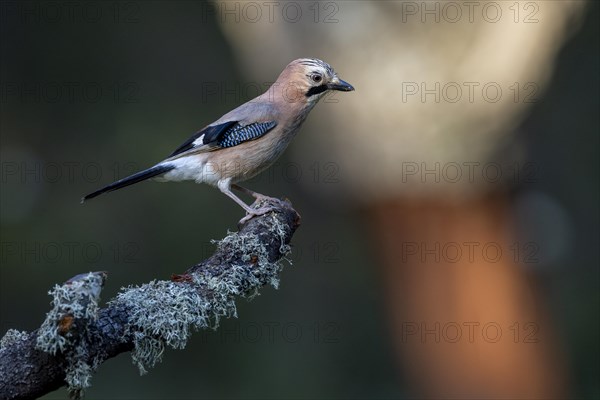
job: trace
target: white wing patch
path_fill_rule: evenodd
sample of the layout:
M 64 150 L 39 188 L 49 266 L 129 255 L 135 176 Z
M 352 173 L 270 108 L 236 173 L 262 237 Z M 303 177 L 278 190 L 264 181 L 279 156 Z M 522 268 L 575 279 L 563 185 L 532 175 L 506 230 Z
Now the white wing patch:
M 197 138 L 193 143 L 194 147 L 200 146 L 203 145 L 203 140 L 205 136 L 205 134 L 203 134 Z

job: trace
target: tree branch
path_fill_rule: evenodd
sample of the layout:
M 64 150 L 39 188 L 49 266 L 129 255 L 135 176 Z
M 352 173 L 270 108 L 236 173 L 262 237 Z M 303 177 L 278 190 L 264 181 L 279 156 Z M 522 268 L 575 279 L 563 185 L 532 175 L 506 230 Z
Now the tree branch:
M 235 301 L 236 296 L 251 298 L 267 283 L 277 288 L 281 266 L 280 262 L 289 252 L 289 243 L 299 223 L 299 216 L 288 201 L 269 201 L 275 210 L 265 215 L 251 219 L 237 232 L 231 233 L 218 243 L 215 253 L 204 261 L 190 268 L 182 275 L 173 275 L 171 280 L 156 280 L 140 286 L 125 288 L 103 308 L 98 307 L 100 293 L 107 275 L 104 271 L 79 275 L 52 290 L 53 307 L 40 328 L 30 333 L 9 330 L 0 343 L 0 399 L 28 399 L 38 397 L 67 385 L 72 397 L 79 398 L 90 384 L 92 375 L 104 361 L 121 353 L 132 351 L 132 357 L 142 373 L 160 361 L 166 346 L 182 350 L 193 330 L 218 327 L 220 318 L 237 317 Z

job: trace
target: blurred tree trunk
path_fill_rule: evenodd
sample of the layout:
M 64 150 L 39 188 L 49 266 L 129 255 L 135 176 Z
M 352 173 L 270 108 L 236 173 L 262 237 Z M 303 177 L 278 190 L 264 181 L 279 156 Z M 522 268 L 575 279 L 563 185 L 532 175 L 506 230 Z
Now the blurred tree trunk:
M 382 277 L 395 347 L 407 377 L 412 379 L 419 394 L 432 398 L 481 397 L 508 398 L 565 398 L 568 365 L 564 365 L 551 324 L 545 319 L 543 295 L 521 263 L 532 253 L 527 243 L 518 243 L 512 218 L 511 201 L 504 190 L 524 184 L 514 167 L 530 164 L 520 125 L 535 102 L 540 100 L 554 71 L 556 59 L 564 44 L 579 27 L 586 2 L 482 2 L 471 19 L 465 9 L 467 4 L 447 3 L 462 8 L 462 17 L 449 23 L 443 2 L 398 1 L 380 2 L 351 1 L 336 3 L 335 23 L 318 23 L 312 18 L 303 18 L 295 24 L 284 20 L 236 21 L 220 18 L 222 28 L 249 77 L 267 79 L 292 59 L 302 56 L 321 57 L 357 88 L 352 95 L 324 100 L 305 128 L 302 137 L 291 148 L 293 158 L 308 163 L 318 160 L 332 164 L 340 173 L 339 184 L 315 186 L 311 179 L 300 180 L 312 197 L 320 195 L 334 207 L 358 206 L 370 209 L 372 228 L 369 236 L 377 241 L 372 257 L 382 257 Z M 498 10 L 497 20 L 480 13 L 488 6 Z M 503 96 L 491 98 L 486 88 L 496 87 Z M 462 94 L 452 99 L 445 90 L 454 87 Z M 498 180 L 486 175 L 497 168 Z M 524 22 L 525 11 L 536 15 Z M 458 169 L 456 177 L 445 172 Z M 499 260 L 493 251 L 502 250 Z
M 506 195 L 491 195 L 483 199 L 451 204 L 438 200 L 398 200 L 378 204 L 370 209 L 373 232 L 382 260 L 382 278 L 395 350 L 407 378 L 412 380 L 419 395 L 434 398 L 463 397 L 468 396 L 502 398 L 566 398 L 566 381 L 564 363 L 534 284 L 519 263 L 526 255 L 516 250 L 524 245 L 516 241 L 509 201 Z M 496 256 L 499 248 L 503 255 Z

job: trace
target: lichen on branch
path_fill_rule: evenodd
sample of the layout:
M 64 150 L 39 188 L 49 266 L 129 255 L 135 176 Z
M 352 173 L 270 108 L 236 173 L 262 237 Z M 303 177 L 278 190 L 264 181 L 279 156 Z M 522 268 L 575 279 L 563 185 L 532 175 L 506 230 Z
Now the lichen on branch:
M 79 398 L 91 384 L 92 375 L 105 360 L 126 351 L 132 351 L 132 358 L 142 374 L 159 362 L 166 348 L 183 349 L 193 331 L 203 329 L 217 329 L 221 318 L 237 317 L 236 296 L 251 299 L 258 294 L 261 287 L 268 284 L 278 288 L 280 273 L 290 251 L 290 240 L 299 224 L 299 217 L 289 202 L 272 200 L 273 212 L 252 219 L 243 225 L 239 232 L 229 232 L 225 238 L 216 242 L 216 250 L 211 257 L 190 268 L 183 275 L 173 275 L 172 280 L 155 280 L 142 285 L 123 288 L 103 309 L 99 307 L 100 292 L 107 276 L 105 272 L 94 272 L 77 276 L 51 290 L 53 307 L 40 328 L 32 333 L 9 330 L 0 343 L 0 398 L 15 399 L 37 397 L 67 384 L 72 397 Z

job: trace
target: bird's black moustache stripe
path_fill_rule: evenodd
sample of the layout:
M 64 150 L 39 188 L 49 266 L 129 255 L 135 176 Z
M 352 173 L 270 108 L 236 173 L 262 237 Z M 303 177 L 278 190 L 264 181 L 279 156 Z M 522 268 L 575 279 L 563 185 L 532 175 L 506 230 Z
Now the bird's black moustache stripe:
M 328 88 L 326 84 L 322 84 L 322 85 L 314 87 L 312 87 L 307 91 L 305 96 L 308 97 L 325 92 Z

